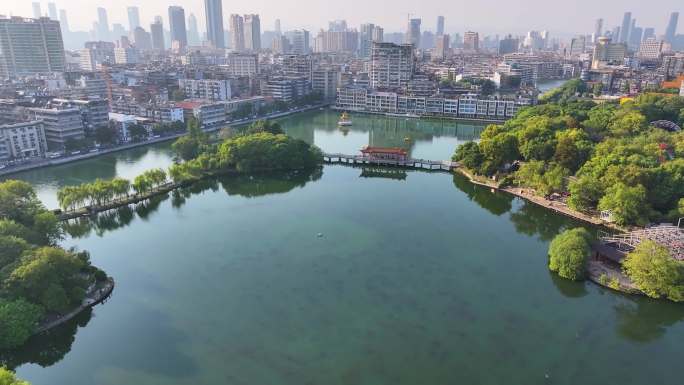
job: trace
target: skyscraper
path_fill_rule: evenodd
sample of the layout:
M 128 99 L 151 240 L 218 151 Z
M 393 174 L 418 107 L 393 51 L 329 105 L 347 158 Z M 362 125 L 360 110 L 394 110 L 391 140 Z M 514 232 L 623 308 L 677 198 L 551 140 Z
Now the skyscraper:
M 628 43 L 629 41 L 630 32 L 630 28 L 632 24 L 631 17 L 631 12 L 625 12 L 620 30 L 620 34 L 618 42 L 624 43 Z
M 169 18 L 170 30 L 172 45 L 177 41 L 178 48 L 183 49 L 187 47 L 188 43 L 186 26 L 185 19 L 185 12 L 183 8 L 179 6 L 169 6 Z
M 107 12 L 105 8 L 99 7 L 97 8 L 98 18 L 98 23 L 97 21 L 98 31 L 97 29 L 98 38 L 103 41 L 110 41 L 110 33 L 108 21 Z
M 190 13 L 187 20 L 188 22 L 188 44 L 192 46 L 200 45 L 201 43 L 199 34 L 197 18 L 193 13 Z
M 49 2 L 48 5 L 48 17 L 53 20 L 59 20 L 58 17 L 56 4 L 53 2 Z
M 281 23 L 280 19 L 276 19 L 275 22 L 275 31 L 277 35 L 281 35 L 282 33 L 281 27 Z
M 261 38 L 260 19 L 259 15 L 252 14 L 250 15 L 244 15 L 244 39 L 245 49 L 255 52 L 261 50 Z
M 59 22 L 43 18 L 37 19 L 25 19 L 20 17 L 4 18 L 0 19 L 0 79 L 16 76 L 33 75 L 37 73 L 56 72 L 65 72 L 65 57 L 63 41 Z
M 649 27 L 644 29 L 642 41 L 648 40 L 648 39 L 656 37 L 654 28 Z
M 42 17 L 41 8 L 40 2 L 34 2 L 32 3 L 33 17 L 36 19 L 38 19 Z
M 373 40 L 373 33 L 375 29 L 375 25 L 371 23 L 362 24 L 360 28 L 359 43 L 359 52 L 362 57 L 369 57 L 371 53 L 372 44 Z
M 410 19 L 407 28 L 406 40 L 404 41 L 408 44 L 412 44 L 416 49 L 420 48 L 421 32 L 421 19 Z
M 594 43 L 598 41 L 598 38 L 602 36 L 603 32 L 603 20 L 604 19 L 600 18 L 596 20 L 595 29 L 594 33 L 593 40 Z
M 437 21 L 436 35 L 439 36 L 444 34 L 445 26 L 445 20 L 444 16 L 438 16 Z
M 69 25 L 66 10 L 62 9 L 61 8 L 59 12 L 60 14 L 60 23 L 63 34 L 70 32 Z
M 129 27 L 130 31 L 135 31 L 135 29 L 141 26 L 139 13 L 139 9 L 138 7 L 134 7 L 133 6 L 127 8 Z
M 207 40 L 216 48 L 225 48 L 224 31 L 223 19 L 222 0 L 205 0 L 206 25 L 207 27 Z
M 153 48 L 151 35 L 141 27 L 136 27 L 133 32 L 135 44 L 135 47 L 140 50 L 149 50 Z
M 289 33 L 289 38 L 291 46 L 290 53 L 303 55 L 310 52 L 310 37 L 309 31 L 305 30 L 294 30 Z
M 237 14 L 230 14 L 229 24 L 231 35 L 231 48 L 235 51 L 240 52 L 245 50 L 244 32 L 243 17 Z
M 677 31 L 679 12 L 672 12 L 667 26 L 666 28 L 665 37 L 665 41 L 667 42 L 671 42 L 673 41 Z
M 436 37 L 435 57 L 441 60 L 445 59 L 450 49 L 450 38 L 448 34 L 441 34 Z
M 161 51 L 165 50 L 164 33 L 163 23 L 160 16 L 155 17 L 155 22 L 150 25 L 150 29 L 152 41 L 152 48 L 156 50 L 161 50 Z

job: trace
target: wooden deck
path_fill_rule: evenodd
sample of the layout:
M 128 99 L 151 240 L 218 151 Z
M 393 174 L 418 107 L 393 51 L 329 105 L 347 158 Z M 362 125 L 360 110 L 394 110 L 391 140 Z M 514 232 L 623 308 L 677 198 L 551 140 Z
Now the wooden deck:
M 324 154 L 324 162 L 330 164 L 340 164 L 361 166 L 365 165 L 376 166 L 397 167 L 402 168 L 441 171 L 451 171 L 459 166 L 457 162 L 447 161 L 439 161 L 420 159 L 392 160 L 386 159 L 380 159 L 359 155 L 333 154 Z

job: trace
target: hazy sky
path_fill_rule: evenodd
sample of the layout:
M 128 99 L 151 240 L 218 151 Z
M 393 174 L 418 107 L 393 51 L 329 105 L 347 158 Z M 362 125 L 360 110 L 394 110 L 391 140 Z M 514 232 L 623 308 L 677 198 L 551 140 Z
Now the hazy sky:
M 272 30 L 275 18 L 281 18 L 283 29 L 306 28 L 314 31 L 326 26 L 328 21 L 336 19 L 346 19 L 351 26 L 357 26 L 364 22 L 372 22 L 383 26 L 387 32 L 404 32 L 408 13 L 423 19 L 423 29 L 435 30 L 437 15 L 445 15 L 447 32 L 474 30 L 489 33 L 520 33 L 530 29 L 547 30 L 560 34 L 580 32 L 592 33 L 595 18 L 603 17 L 608 28 L 619 25 L 624 11 L 631 11 L 638 25 L 655 27 L 658 34 L 662 34 L 671 11 L 683 13 L 679 25 L 684 25 L 684 0 L 498 0 L 494 1 L 460 0 L 398 0 L 388 1 L 366 0 L 337 0 L 333 1 L 305 0 L 223 0 L 225 23 L 229 13 L 256 13 L 261 15 L 262 30 Z M 161 15 L 168 27 L 168 5 L 179 5 L 185 7 L 187 16 L 191 11 L 198 17 L 202 31 L 204 27 L 204 0 L 54 0 L 58 8 L 67 10 L 71 30 L 90 30 L 93 22 L 96 18 L 96 8 L 103 5 L 108 11 L 110 24 L 119 22 L 128 28 L 126 7 L 131 5 L 140 6 L 142 25 L 147 29 L 154 16 Z M 32 17 L 32 0 L 0 0 L 0 13 Z M 41 0 L 43 13 L 47 12 L 47 0 Z M 684 32 L 684 26 L 678 29 Z

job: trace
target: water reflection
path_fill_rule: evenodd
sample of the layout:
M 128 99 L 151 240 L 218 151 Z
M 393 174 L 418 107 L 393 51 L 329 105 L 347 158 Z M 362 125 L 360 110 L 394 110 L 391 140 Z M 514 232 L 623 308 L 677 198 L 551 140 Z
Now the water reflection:
M 491 190 L 471 183 L 466 177 L 459 174 L 454 174 L 453 181 L 455 187 L 466 194 L 470 200 L 474 202 L 489 212 L 497 216 L 500 216 L 511 211 L 514 198 L 512 195 Z
M 78 218 L 64 223 L 64 229 L 73 239 L 86 238 L 93 233 L 99 237 L 110 231 L 116 230 L 130 225 L 136 217 L 146 221 L 155 212 L 159 210 L 162 202 L 171 199 L 171 206 L 177 209 L 182 207 L 191 196 L 201 194 L 210 190 L 216 193 L 220 188 L 230 196 L 238 196 L 250 198 L 286 193 L 295 189 L 303 187 L 310 182 L 319 180 L 323 174 L 322 168 L 310 171 L 305 171 L 251 175 L 227 176 L 202 180 L 187 187 L 175 190 L 169 194 L 161 195 L 135 205 L 123 207 L 100 214 L 91 218 Z
M 393 180 L 404 181 L 406 180 L 408 175 L 406 170 L 398 168 L 374 167 L 362 167 L 360 178 L 380 178 Z
M 69 322 L 59 327 L 45 333 L 33 337 L 22 347 L 12 351 L 4 352 L 0 351 L 0 365 L 13 370 L 22 365 L 27 364 L 36 364 L 42 367 L 49 367 L 61 361 L 71 349 L 78 329 L 86 327 L 92 318 L 92 309 L 87 309 Z
M 673 326 L 684 319 L 684 307 L 680 304 L 669 302 L 662 300 L 654 300 L 642 297 L 629 297 L 625 296 L 625 300 L 614 306 L 617 319 L 617 324 L 616 326 L 618 335 L 634 342 L 641 343 L 647 343 L 662 338 L 667 331 L 668 327 Z

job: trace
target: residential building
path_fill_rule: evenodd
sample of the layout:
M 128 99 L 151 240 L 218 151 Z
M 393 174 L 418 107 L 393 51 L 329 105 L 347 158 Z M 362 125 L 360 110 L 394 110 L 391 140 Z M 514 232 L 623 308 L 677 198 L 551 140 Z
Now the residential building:
M 253 76 L 259 73 L 259 63 L 257 54 L 245 53 L 232 53 L 227 56 L 229 74 L 233 76 Z
M 110 42 L 88 42 L 85 44 L 85 48 L 79 51 L 80 57 L 80 62 L 79 64 L 81 69 L 87 71 L 98 71 L 101 67 L 102 64 L 111 64 L 115 63 L 115 44 Z
M 407 30 L 405 42 L 407 44 L 412 44 L 415 49 L 420 48 L 421 34 L 421 19 L 416 18 L 414 19 L 410 19 L 407 26 Z
M 130 65 L 134 64 L 138 64 L 140 60 L 139 51 L 135 48 L 117 48 L 114 50 L 115 58 L 115 63 L 118 64 Z
M 518 52 L 519 43 L 519 39 L 513 38 L 510 34 L 503 39 L 499 40 L 499 49 L 498 51 L 499 55 L 504 55 Z
M 261 36 L 260 19 L 259 15 L 253 14 L 244 15 L 243 21 L 244 35 L 244 41 L 245 49 L 249 51 L 257 52 L 261 50 Z
M 472 51 L 479 51 L 479 33 L 470 31 L 464 33 L 463 47 L 465 50 Z
M 245 50 L 244 22 L 243 17 L 235 13 L 230 15 L 229 23 L 231 35 L 231 46 L 232 50 L 237 52 L 241 52 Z
M 321 68 L 313 70 L 311 85 L 313 91 L 319 93 L 326 100 L 333 101 L 336 99 L 337 91 L 341 81 L 341 74 L 338 70 L 330 68 Z
M 294 54 L 308 54 L 310 51 L 309 35 L 309 31 L 305 30 L 295 30 L 291 31 L 287 34 L 290 42 L 290 52 Z
M 44 123 L 44 128 L 47 144 L 50 149 L 63 150 L 67 142 L 74 140 L 82 140 L 85 136 L 85 132 L 82 115 L 79 108 L 60 109 L 54 108 L 49 109 L 45 108 L 29 108 L 29 112 L 35 120 L 42 120 Z
M 346 30 L 342 31 L 320 31 L 316 39 L 315 51 L 319 53 L 338 52 L 354 53 L 358 51 L 359 35 L 356 30 Z
M 161 51 L 165 51 L 165 46 L 164 29 L 163 24 L 161 18 L 157 18 L 155 22 L 150 25 L 151 36 L 152 40 L 152 45 L 153 49 Z
M 267 81 L 266 87 L 267 95 L 275 100 L 290 103 L 310 93 L 311 91 L 311 82 L 305 77 L 282 77 L 280 78 L 274 78 Z
M 133 126 L 138 124 L 138 119 L 133 115 L 129 115 L 117 113 L 109 113 L 108 118 L 115 124 L 117 129 L 120 142 L 125 143 L 129 142 L 132 139 L 130 135 L 130 128 Z
M 152 50 L 152 38 L 150 34 L 141 27 L 136 27 L 133 33 L 135 45 L 136 49 L 141 50 Z
M 441 35 L 437 36 L 436 40 L 435 57 L 437 59 L 442 60 L 446 58 L 450 51 L 450 37 L 447 33 L 447 35 Z
M 180 89 L 184 90 L 186 97 L 190 99 L 201 99 L 211 101 L 221 101 L 230 100 L 232 96 L 230 81 L 226 80 L 200 79 L 202 80 L 188 79 L 179 79 L 179 85 Z
M 169 6 L 169 16 L 170 32 L 171 36 L 172 46 L 175 44 L 179 50 L 184 50 L 188 46 L 188 42 L 184 8 L 177 6 Z
M 371 87 L 376 89 L 379 88 L 397 88 L 406 86 L 411 78 L 413 73 L 415 60 L 412 44 L 397 45 L 392 43 L 373 43 L 371 58 Z
M 66 63 L 63 40 L 59 22 L 48 18 L 28 19 L 17 17 L 7 18 L 0 16 L 0 79 L 18 76 L 33 75 L 38 73 L 57 72 L 64 72 L 66 68 Z
M 201 128 L 205 130 L 221 128 L 220 127 L 225 124 L 227 115 L 225 103 L 219 102 L 196 101 L 186 101 L 176 103 L 176 108 L 182 108 L 184 113 L 184 122 L 193 117 L 201 123 Z
M 53 107 L 60 109 L 78 109 L 81 113 L 83 127 L 86 133 L 93 133 L 98 128 L 107 125 L 108 121 L 109 104 L 108 100 L 103 99 L 95 100 L 83 100 L 61 99 L 53 99 L 51 103 Z
M 642 41 L 639 50 L 638 55 L 641 59 L 652 60 L 656 60 L 660 59 L 662 52 L 663 42 L 658 40 L 654 38 L 649 38 L 649 39 Z
M 0 161 L 4 161 L 16 159 L 43 158 L 46 154 L 48 148 L 45 134 L 44 123 L 39 120 L 25 122 L 5 121 L 0 121 Z
M 213 47 L 222 49 L 225 48 L 224 27 L 223 17 L 222 0 L 204 0 L 206 18 L 207 38 Z

